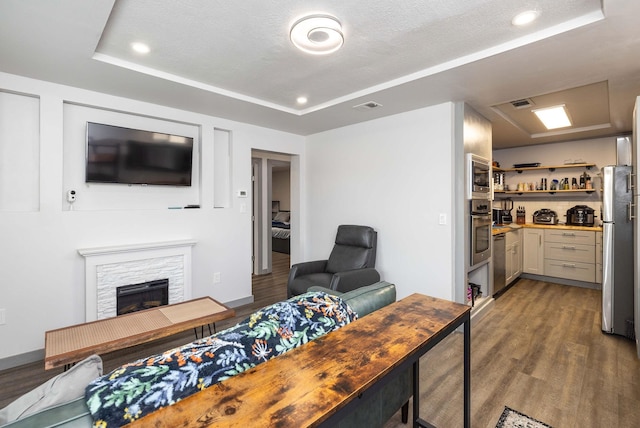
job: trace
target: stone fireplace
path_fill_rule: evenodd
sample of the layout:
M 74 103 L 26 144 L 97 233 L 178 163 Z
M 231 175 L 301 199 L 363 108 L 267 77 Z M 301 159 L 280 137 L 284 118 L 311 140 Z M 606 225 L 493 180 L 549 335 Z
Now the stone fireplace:
M 85 317 L 87 322 L 117 316 L 117 289 L 123 286 L 164 279 L 168 279 L 168 303 L 172 304 L 191 299 L 191 250 L 196 241 L 188 240 L 140 244 L 81 249 L 77 251 L 85 258 Z

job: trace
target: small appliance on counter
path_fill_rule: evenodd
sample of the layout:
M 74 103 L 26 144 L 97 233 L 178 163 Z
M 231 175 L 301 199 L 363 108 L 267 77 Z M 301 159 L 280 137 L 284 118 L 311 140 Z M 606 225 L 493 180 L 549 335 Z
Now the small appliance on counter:
M 513 222 L 511 212 L 513 208 L 513 201 L 508 198 L 494 202 L 493 215 L 493 220 L 495 224 L 509 224 Z
M 594 209 L 591 208 L 585 205 L 577 205 L 567 210 L 566 217 L 566 224 L 570 225 L 589 226 L 594 226 Z
M 555 211 L 548 209 L 542 209 L 534 212 L 533 217 L 533 224 L 546 224 L 557 225 L 558 221 L 557 213 Z

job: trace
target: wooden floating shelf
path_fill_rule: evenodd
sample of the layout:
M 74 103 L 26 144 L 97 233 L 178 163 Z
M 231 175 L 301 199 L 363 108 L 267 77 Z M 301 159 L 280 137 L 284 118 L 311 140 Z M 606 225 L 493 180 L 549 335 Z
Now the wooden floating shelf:
M 597 165 L 590 163 L 581 163 L 579 164 L 568 164 L 553 166 L 524 167 L 522 168 L 498 168 L 494 167 L 493 170 L 495 172 L 514 172 L 521 173 L 524 171 L 542 170 L 547 169 L 552 172 L 557 169 L 574 168 L 585 168 L 589 170 Z
M 514 190 L 516 191 L 508 190 L 510 191 L 499 190 L 495 190 L 494 193 L 509 194 L 515 194 L 519 195 L 528 194 L 536 194 L 547 193 L 551 194 L 562 193 L 592 193 L 596 191 L 596 189 L 571 189 L 567 190 L 544 190 L 524 191 L 520 191 Z

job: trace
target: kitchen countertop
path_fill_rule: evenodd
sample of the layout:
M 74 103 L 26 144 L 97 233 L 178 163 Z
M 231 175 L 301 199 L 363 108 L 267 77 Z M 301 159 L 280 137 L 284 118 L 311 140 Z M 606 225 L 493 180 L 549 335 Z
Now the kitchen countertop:
M 543 224 L 527 223 L 525 224 L 515 225 L 524 228 L 551 229 L 577 230 L 590 231 L 602 231 L 602 227 L 598 226 L 580 226 L 561 224 L 552 225 L 548 224 Z M 518 229 L 519 227 L 513 228 L 508 225 L 497 225 L 492 227 L 492 235 L 509 232 Z

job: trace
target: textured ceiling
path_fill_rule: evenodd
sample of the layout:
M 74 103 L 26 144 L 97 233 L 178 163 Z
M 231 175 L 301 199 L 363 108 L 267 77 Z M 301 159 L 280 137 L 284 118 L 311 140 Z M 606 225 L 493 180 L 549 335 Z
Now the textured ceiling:
M 640 34 L 636 18 L 640 15 L 639 0 L 495 0 L 323 1 L 310 2 L 245 0 L 240 2 L 193 0 L 162 2 L 147 0 L 4 0 L 0 2 L 0 71 L 21 75 L 305 135 L 448 101 L 465 101 L 492 122 L 495 148 L 602 136 L 631 131 L 632 104 L 640 93 Z M 606 86 L 606 92 L 594 91 L 601 98 L 584 102 L 608 102 L 609 128 L 537 138 L 495 108 L 514 99 L 556 95 L 598 83 Z M 296 50 L 288 38 L 289 26 L 303 14 L 321 12 L 335 15 L 344 24 L 345 46 L 330 56 L 310 56 Z M 528 27 L 516 28 L 509 23 L 515 13 L 533 8 L 540 12 L 540 19 Z M 131 53 L 128 46 L 135 40 L 149 43 L 152 52 L 145 57 Z M 383 106 L 366 112 L 352 107 L 370 101 L 378 102 Z M 305 107 L 296 106 L 295 99 L 304 94 L 310 101 Z
M 102 60 L 128 64 L 134 69 L 145 68 L 163 72 L 209 86 L 211 90 L 225 90 L 270 106 L 276 105 L 285 110 L 296 109 L 295 101 L 298 95 L 306 95 L 310 104 L 306 108 L 334 103 L 343 97 L 493 48 L 582 16 L 600 12 L 600 0 L 545 0 L 533 2 L 543 13 L 533 25 L 522 28 L 511 26 L 511 20 L 528 2 L 489 0 L 448 1 L 444 0 L 378 1 L 371 2 L 334 0 L 309 3 L 292 0 L 273 2 L 246 0 L 239 2 L 201 0 L 166 2 L 159 8 L 156 0 L 123 1 L 117 0 L 96 50 Z M 329 56 L 311 56 L 298 51 L 287 37 L 292 23 L 310 12 L 322 12 L 332 14 L 340 20 L 344 28 L 345 44 L 341 50 Z M 153 51 L 144 57 L 134 53 L 129 48 L 131 41 L 145 41 Z

